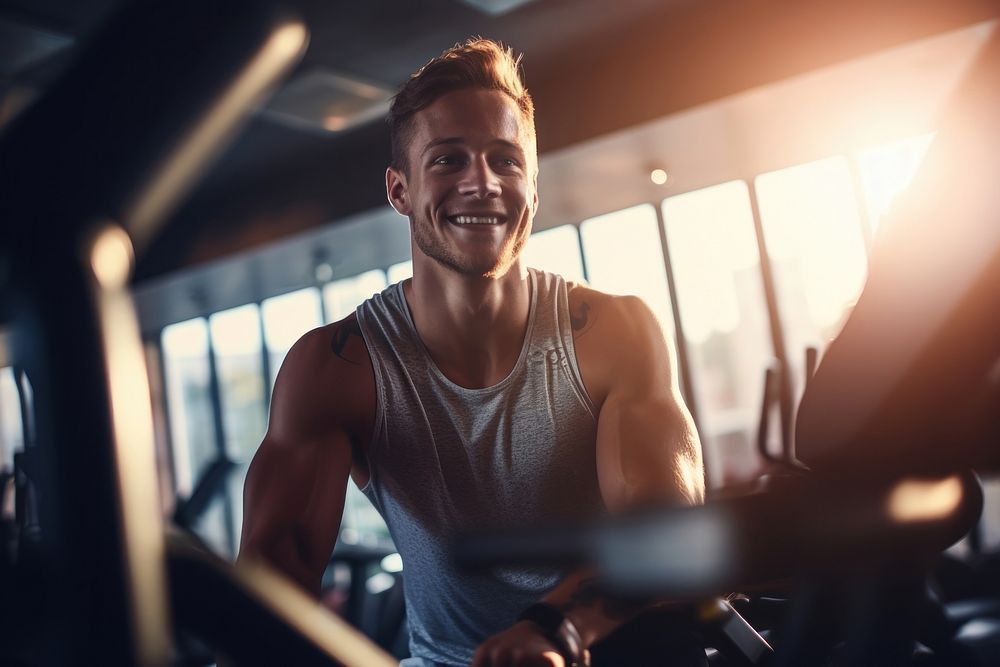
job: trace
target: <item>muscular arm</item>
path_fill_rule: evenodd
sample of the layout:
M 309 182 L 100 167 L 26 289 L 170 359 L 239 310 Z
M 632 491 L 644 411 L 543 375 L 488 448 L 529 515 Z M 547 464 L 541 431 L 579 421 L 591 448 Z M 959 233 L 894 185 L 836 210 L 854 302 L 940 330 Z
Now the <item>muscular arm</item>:
M 700 444 L 693 423 L 679 393 L 670 350 L 658 323 L 646 304 L 634 297 L 613 297 L 577 287 L 576 299 L 571 295 L 570 307 L 578 360 L 586 387 L 598 410 L 597 439 L 597 466 L 601 495 L 610 512 L 618 512 L 653 502 L 692 504 L 703 502 L 704 488 Z M 583 568 L 566 577 L 543 601 L 560 609 L 575 624 L 587 646 L 604 637 L 646 608 L 651 601 L 625 600 L 604 595 L 593 572 Z M 555 648 L 550 644 L 539 644 L 535 627 L 523 621 L 485 643 L 473 665 L 503 663 L 503 644 L 534 645 L 540 652 Z M 549 652 L 542 663 L 528 659 L 510 664 L 563 664 L 560 658 Z
M 268 431 L 249 467 L 244 490 L 244 514 L 240 558 L 250 557 L 263 559 L 291 578 L 312 595 L 318 596 L 321 578 L 336 540 L 343 511 L 346 487 L 352 464 L 351 422 L 357 419 L 358 404 L 348 396 L 358 394 L 356 385 L 362 360 L 356 347 L 362 345 L 359 338 L 354 342 L 353 359 L 347 350 L 352 320 L 308 332 L 290 351 L 279 373 L 274 389 Z
M 608 351 L 604 365 L 613 364 L 605 371 L 607 392 L 599 413 L 597 441 L 597 464 L 602 496 L 612 512 L 653 502 L 701 503 L 705 495 L 700 443 L 691 418 L 680 395 L 671 352 L 657 320 L 646 304 L 636 297 L 613 298 L 605 309 L 614 323 L 596 324 L 594 328 L 595 339 L 605 338 L 601 347 Z M 621 332 L 612 337 L 612 329 Z
M 596 305 L 585 298 L 577 303 L 577 312 L 586 314 L 586 324 L 578 318 L 577 346 L 583 373 L 592 372 L 588 385 L 592 395 L 603 400 L 599 410 L 597 434 L 597 465 L 601 494 L 609 510 L 614 513 L 653 503 L 698 504 L 705 498 L 700 441 L 679 392 L 671 352 L 657 320 L 647 306 L 637 297 L 601 297 Z M 603 637 L 644 609 L 649 601 L 631 601 L 604 596 L 591 572 L 582 569 L 569 577 L 544 600 L 559 607 L 576 624 L 587 644 Z M 598 359 L 590 351 L 603 351 Z

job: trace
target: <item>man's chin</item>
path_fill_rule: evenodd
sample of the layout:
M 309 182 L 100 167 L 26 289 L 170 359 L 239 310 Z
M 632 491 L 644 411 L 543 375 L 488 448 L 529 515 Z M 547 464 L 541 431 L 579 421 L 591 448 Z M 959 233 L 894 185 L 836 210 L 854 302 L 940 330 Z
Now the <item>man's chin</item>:
M 517 253 L 512 254 L 501 249 L 495 249 L 490 252 L 483 252 L 484 248 L 479 248 L 480 252 L 457 253 L 436 244 L 421 243 L 421 239 L 417 239 L 417 249 L 435 264 L 451 272 L 470 278 L 498 279 L 506 275 L 515 264 Z
M 435 259 L 436 263 L 452 272 L 467 278 L 476 279 L 498 279 L 504 277 L 511 269 L 513 262 L 481 261 L 482 262 L 468 261 L 461 262 L 444 259 Z

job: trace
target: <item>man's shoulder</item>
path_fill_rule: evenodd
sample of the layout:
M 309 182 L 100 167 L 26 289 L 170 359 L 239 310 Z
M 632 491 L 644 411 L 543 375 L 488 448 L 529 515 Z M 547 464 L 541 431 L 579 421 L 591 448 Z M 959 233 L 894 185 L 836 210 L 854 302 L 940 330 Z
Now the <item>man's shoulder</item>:
M 647 304 L 638 296 L 609 294 L 579 283 L 568 282 L 568 304 L 574 336 L 580 336 L 588 332 L 621 335 L 623 325 L 634 326 L 637 322 L 644 326 L 652 326 L 657 324 Z
M 337 322 L 316 328 L 301 336 L 288 352 L 277 376 L 272 397 L 272 410 L 270 430 L 285 434 L 329 432 L 333 429 L 343 428 L 351 432 L 364 432 L 365 426 L 370 420 L 375 393 L 371 365 L 356 318 L 353 314 Z
M 568 287 L 569 312 L 576 355 L 587 391 L 599 412 L 612 386 L 620 379 L 623 368 L 631 364 L 636 354 L 641 356 L 646 348 L 645 344 L 659 328 L 657 322 L 643 301 L 635 296 L 610 294 L 580 284 L 570 283 Z
M 298 393 L 303 391 L 318 392 L 331 397 L 354 392 L 371 378 L 371 363 L 356 315 L 353 313 L 341 320 L 313 329 L 301 336 L 289 351 L 278 375 L 275 392 Z
M 367 364 L 367 350 L 356 314 L 352 313 L 346 317 L 338 321 L 312 329 L 300 337 L 288 353 L 287 361 L 298 362 L 308 368 L 327 367 L 338 367 L 344 364 L 355 366 Z
M 337 361 L 352 366 L 370 367 L 370 362 L 367 347 L 356 313 L 352 313 L 343 319 L 315 330 L 319 332 L 319 346 L 325 345 L 328 351 L 332 353 Z
M 622 308 L 634 307 L 636 303 L 644 303 L 641 298 L 633 295 L 624 295 L 605 292 L 594 288 L 584 283 L 567 280 L 566 284 L 570 303 L 585 301 L 590 301 L 597 304 Z

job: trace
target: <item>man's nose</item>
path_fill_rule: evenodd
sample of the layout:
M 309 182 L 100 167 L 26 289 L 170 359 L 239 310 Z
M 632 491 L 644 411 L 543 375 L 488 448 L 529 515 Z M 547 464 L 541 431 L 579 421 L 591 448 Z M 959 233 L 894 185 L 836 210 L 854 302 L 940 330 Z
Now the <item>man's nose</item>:
M 479 158 L 471 161 L 459 185 L 459 193 L 463 195 L 472 196 L 484 199 L 497 197 L 502 193 L 499 179 L 485 158 Z

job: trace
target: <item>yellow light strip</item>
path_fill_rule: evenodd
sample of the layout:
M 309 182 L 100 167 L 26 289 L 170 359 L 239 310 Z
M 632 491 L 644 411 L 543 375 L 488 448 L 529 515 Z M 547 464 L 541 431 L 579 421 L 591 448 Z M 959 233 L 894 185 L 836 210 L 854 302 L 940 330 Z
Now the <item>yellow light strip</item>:
M 961 481 L 957 475 L 938 480 L 902 480 L 891 490 L 887 503 L 887 510 L 890 517 L 895 521 L 903 523 L 932 521 L 946 518 L 957 510 L 963 497 L 963 489 Z
M 238 121 L 256 107 L 282 75 L 290 70 L 306 47 L 308 40 L 308 30 L 302 22 L 296 19 L 287 19 L 275 29 L 256 55 L 226 89 L 219 96 L 212 107 L 182 140 L 164 162 L 163 166 L 131 202 L 123 216 L 136 247 L 142 250 L 151 241 L 159 222 L 166 217 L 182 195 L 207 166 L 210 156 L 218 151 L 238 126 Z

